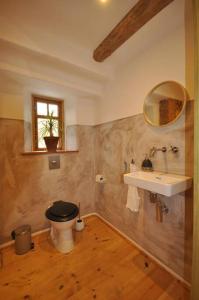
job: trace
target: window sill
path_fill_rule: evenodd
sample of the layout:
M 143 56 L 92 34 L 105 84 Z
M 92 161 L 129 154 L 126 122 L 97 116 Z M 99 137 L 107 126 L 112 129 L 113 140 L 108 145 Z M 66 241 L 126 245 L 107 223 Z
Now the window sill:
M 31 151 L 20 153 L 23 155 L 44 155 L 59 154 L 72 153 L 76 153 L 80 151 L 76 150 L 57 150 L 56 152 L 40 151 Z

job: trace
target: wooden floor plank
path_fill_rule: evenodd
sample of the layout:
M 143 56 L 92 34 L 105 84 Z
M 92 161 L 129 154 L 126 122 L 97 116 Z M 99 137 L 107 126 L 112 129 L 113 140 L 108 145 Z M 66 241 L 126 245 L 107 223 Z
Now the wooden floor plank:
M 2 299 L 11 300 L 25 299 L 44 300 L 52 300 L 56 299 L 63 300 L 85 300 L 90 299 L 113 300 L 189 300 L 189 290 L 181 283 L 155 263 L 148 258 L 116 232 L 98 218 L 93 216 L 86 219 L 86 227 L 83 232 L 75 234 L 75 249 L 69 254 L 62 254 L 56 251 L 51 242 L 49 236 L 48 232 L 34 238 L 35 246 L 34 250 L 22 256 L 18 256 L 14 254 L 13 246 L 3 249 L 3 267 L 0 271 L 0 290 Z

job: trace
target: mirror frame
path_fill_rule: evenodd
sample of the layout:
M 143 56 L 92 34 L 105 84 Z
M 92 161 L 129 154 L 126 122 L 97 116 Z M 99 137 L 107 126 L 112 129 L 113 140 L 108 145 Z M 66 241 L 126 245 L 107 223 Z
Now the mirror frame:
M 148 94 L 146 96 L 144 100 L 143 109 L 144 118 L 146 122 L 147 123 L 152 126 L 155 127 L 159 128 L 169 126 L 176 122 L 181 116 L 182 115 L 184 111 L 186 106 L 186 102 L 188 101 L 189 97 L 188 93 L 184 86 L 178 82 L 170 80 L 166 81 L 165 81 L 158 84 L 150 90 Z M 145 111 L 145 108 L 146 100 L 150 94 L 160 86 L 166 83 L 174 83 L 181 87 L 184 93 L 184 101 L 183 106 L 180 113 L 178 115 L 175 119 L 168 123 L 167 124 L 159 125 L 154 124 L 148 117 Z

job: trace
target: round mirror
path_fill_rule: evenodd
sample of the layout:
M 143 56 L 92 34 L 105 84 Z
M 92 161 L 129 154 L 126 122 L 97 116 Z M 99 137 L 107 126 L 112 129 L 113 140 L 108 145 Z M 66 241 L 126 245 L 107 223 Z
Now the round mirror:
M 145 99 L 144 104 L 144 116 L 146 121 L 151 125 L 161 127 L 172 123 L 176 121 L 181 115 L 183 111 L 187 101 L 188 97 L 187 93 L 184 87 L 180 84 L 176 82 L 172 81 L 167 81 L 159 84 L 151 90 Z

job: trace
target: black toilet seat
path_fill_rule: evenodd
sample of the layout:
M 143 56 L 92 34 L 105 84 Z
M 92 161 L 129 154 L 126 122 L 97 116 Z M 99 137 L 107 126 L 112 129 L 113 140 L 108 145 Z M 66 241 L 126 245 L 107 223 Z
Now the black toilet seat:
M 73 219 L 78 215 L 79 211 L 78 207 L 74 203 L 62 201 L 63 200 L 61 200 L 54 202 L 53 205 L 46 210 L 46 217 L 50 220 L 57 222 L 64 222 L 69 221 Z

